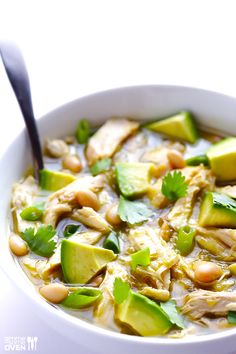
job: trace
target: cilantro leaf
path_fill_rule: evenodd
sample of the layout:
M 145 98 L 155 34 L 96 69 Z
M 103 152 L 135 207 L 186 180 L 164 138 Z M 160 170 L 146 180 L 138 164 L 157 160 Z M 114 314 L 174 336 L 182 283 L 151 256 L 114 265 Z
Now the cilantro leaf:
M 53 253 L 55 249 L 56 243 L 57 242 L 53 240 L 54 235 L 55 237 L 56 232 L 51 225 L 47 225 L 49 226 L 40 226 L 36 232 L 34 228 L 28 228 L 24 230 L 25 231 L 21 233 L 22 238 L 26 241 L 29 247 L 35 254 L 46 257 L 50 257 Z
M 122 221 L 127 222 L 130 224 L 134 224 L 142 222 L 148 219 L 152 214 L 152 212 L 144 203 L 136 201 L 130 201 L 126 199 L 122 196 L 120 196 L 120 199 L 118 209 L 118 213 Z
M 170 300 L 166 302 L 161 302 L 160 305 L 162 309 L 168 316 L 171 322 L 171 323 L 176 325 L 180 328 L 185 328 L 183 317 L 181 315 L 178 311 L 176 307 L 176 303 L 174 300 Z
M 100 160 L 95 163 L 90 167 L 90 171 L 93 176 L 95 176 L 99 174 L 108 170 L 111 166 L 112 160 L 109 158 L 105 158 L 101 160 Z
M 162 194 L 167 197 L 170 201 L 174 201 L 182 197 L 186 196 L 187 189 L 187 185 L 185 181 L 185 178 L 180 171 L 174 171 L 174 173 L 170 173 L 170 172 L 165 176 L 162 182 Z
M 147 248 L 143 249 L 132 254 L 131 255 L 131 269 L 134 270 L 135 270 L 138 265 L 143 266 L 148 266 L 150 263 L 150 250 L 148 246 Z
M 231 324 L 236 325 L 236 312 L 234 311 L 229 311 L 228 313 L 227 320 L 228 318 L 228 323 Z
M 129 283 L 124 281 L 120 278 L 115 278 L 113 289 L 113 294 L 115 301 L 116 304 L 121 304 L 128 296 L 130 291 L 130 287 Z

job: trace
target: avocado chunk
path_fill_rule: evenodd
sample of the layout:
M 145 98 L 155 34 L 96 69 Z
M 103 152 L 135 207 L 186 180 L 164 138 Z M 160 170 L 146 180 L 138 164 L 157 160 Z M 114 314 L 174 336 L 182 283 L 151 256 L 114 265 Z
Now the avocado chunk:
M 148 129 L 171 137 L 191 143 L 195 143 L 198 138 L 198 134 L 195 123 L 190 113 L 185 111 L 179 113 L 175 115 L 149 124 L 145 126 Z
M 219 227 L 223 227 L 236 228 L 236 201 L 224 194 L 213 192 L 207 192 L 201 204 L 200 208 L 200 212 L 198 221 L 200 226 L 206 227 L 208 226 Z
M 215 174 L 218 181 L 231 181 L 236 179 L 236 137 L 230 137 L 224 139 L 217 143 L 211 146 L 207 151 L 207 156 L 210 162 L 210 166 L 213 173 Z
M 64 187 L 70 183 L 76 180 L 76 177 L 70 174 L 65 173 L 57 171 L 43 169 L 43 170 L 40 171 L 40 185 L 42 189 L 52 191 L 56 191 Z
M 116 320 L 132 328 L 135 332 L 142 336 L 148 336 L 163 335 L 169 331 L 172 326 L 172 324 L 167 315 L 161 308 L 158 304 L 144 296 L 140 294 L 130 291 L 128 296 L 120 305 L 116 305 L 115 316 Z
M 154 166 L 152 163 L 124 163 L 118 162 L 115 167 L 115 171 L 118 185 L 121 193 L 127 198 L 138 197 L 146 193 L 149 187 L 151 171 Z
M 73 235 L 70 239 L 66 239 L 62 240 L 61 247 L 61 262 L 63 274 L 66 282 L 73 284 L 85 284 L 95 275 L 106 266 L 107 263 L 114 260 L 116 256 L 113 251 L 93 246 L 86 244 L 79 243 L 75 240 L 72 239 Z

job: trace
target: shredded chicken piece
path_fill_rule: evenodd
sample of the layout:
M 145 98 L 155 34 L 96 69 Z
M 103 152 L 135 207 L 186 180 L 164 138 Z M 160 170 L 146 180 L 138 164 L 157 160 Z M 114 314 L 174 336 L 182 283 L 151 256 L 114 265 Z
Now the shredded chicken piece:
M 50 279 L 52 277 L 58 276 L 61 270 L 61 264 L 60 249 L 61 251 L 60 245 L 56 250 L 54 254 L 47 260 L 43 260 L 39 259 L 31 258 L 28 256 L 24 258 L 23 263 L 30 272 L 32 276 L 40 278 L 46 281 Z
M 213 254 L 219 259 L 226 261 L 232 261 L 236 260 L 236 229 L 229 229 L 209 228 L 197 227 L 197 231 L 198 235 L 196 236 L 196 240 L 200 246 L 206 249 Z
M 182 226 L 187 224 L 192 212 L 193 207 L 195 200 L 196 202 L 196 197 L 200 190 L 199 187 L 195 186 L 189 186 L 188 188 L 186 197 L 181 198 L 177 200 L 174 206 L 170 212 L 167 218 L 171 226 L 175 229 L 177 229 Z
M 76 180 L 65 187 L 57 191 L 48 197 L 48 202 L 47 207 L 45 213 L 44 220 L 45 224 L 51 224 L 54 228 L 57 224 L 61 216 L 66 213 L 70 213 L 74 207 L 78 205 L 77 195 L 79 191 L 84 190 L 90 190 L 96 192 L 100 190 L 104 185 L 105 180 L 103 175 L 99 175 L 95 177 L 89 176 L 84 176 Z
M 113 156 L 120 144 L 138 129 L 139 125 L 137 122 L 130 121 L 126 119 L 110 119 L 106 121 L 106 122 L 89 140 L 88 145 L 86 151 L 86 155 L 88 162 L 90 166 L 96 162 L 97 160 Z
M 105 182 L 105 176 L 103 175 L 99 175 L 94 177 L 89 175 L 85 175 L 85 176 L 79 178 L 65 187 L 61 189 L 50 195 L 49 200 L 50 201 L 54 201 L 55 203 L 55 199 L 58 203 L 67 203 L 72 205 L 74 204 L 78 204 L 77 199 L 77 193 L 82 190 L 90 190 L 96 193 L 97 192 L 104 186 Z
M 194 204 L 198 195 L 201 190 L 212 190 L 214 187 L 215 178 L 213 176 L 211 170 L 208 169 L 202 166 L 198 166 L 196 167 L 187 167 L 181 170 L 182 174 L 185 176 L 185 180 L 188 185 L 187 194 L 186 196 L 177 200 L 172 209 L 168 215 L 168 220 L 173 228 L 176 229 L 186 224 L 191 216 Z
M 76 242 L 93 245 L 94 244 L 95 244 L 99 241 L 103 234 L 101 232 L 97 231 L 84 231 L 86 232 L 81 232 L 76 234 L 69 239 L 75 239 L 76 241 Z
M 63 214 L 68 213 L 72 211 L 72 207 L 68 204 L 63 204 L 62 203 L 58 204 L 52 205 L 46 209 L 44 216 L 44 223 L 47 225 L 51 225 L 54 227 L 55 227 L 58 221 L 58 220 Z
M 197 227 L 197 232 L 202 235 L 212 237 L 218 240 L 219 240 L 229 247 L 235 247 L 236 245 L 236 229 L 227 229 L 213 228 L 209 228 Z
M 77 210 L 73 212 L 72 217 L 74 219 L 78 221 L 87 226 L 97 230 L 103 233 L 109 232 L 111 228 L 111 227 L 104 218 L 93 209 L 89 207 L 84 207 L 82 208 Z
M 150 298 L 156 301 L 168 301 L 170 297 L 170 293 L 168 290 L 164 289 L 157 289 L 147 286 L 140 291 L 139 290 L 140 294 L 141 294 Z
M 236 311 L 236 292 L 226 292 L 224 291 L 220 292 L 216 292 L 204 290 L 197 290 L 185 296 L 185 303 L 181 310 L 183 314 L 187 315 L 195 320 L 199 319 L 205 315 L 211 314 L 216 316 L 225 315 L 230 311 Z
M 103 297 L 95 308 L 94 317 L 95 322 L 103 325 L 107 325 L 113 322 L 114 315 L 114 305 L 113 290 L 113 286 L 115 278 L 120 277 L 123 281 L 127 281 L 129 277 L 126 268 L 118 262 L 112 262 L 107 264 L 107 268 L 105 277 L 99 288 L 103 292 Z
M 24 208 L 25 208 L 32 205 L 35 198 L 39 193 L 39 188 L 35 180 L 32 176 L 28 176 L 24 181 L 17 183 L 14 184 L 13 187 L 11 203 L 12 208 L 12 212 L 15 218 L 16 223 L 15 224 L 16 230 L 14 231 L 19 232 L 23 232 L 26 228 L 31 227 L 36 227 L 40 225 L 40 222 L 34 222 L 26 221 L 21 218 L 20 214 Z
M 142 279 L 151 278 L 156 286 L 157 287 L 163 287 L 168 290 L 170 285 L 170 270 L 172 266 L 178 262 L 178 256 L 175 251 L 171 248 L 169 244 L 163 240 L 160 234 L 160 229 L 156 228 L 156 229 L 146 226 L 144 226 L 131 230 L 128 236 L 129 241 L 131 245 L 136 251 L 144 248 L 149 246 L 151 258 L 154 259 L 149 266 L 144 269 L 143 267 L 137 267 L 135 273 L 142 277 Z
M 22 182 L 16 183 L 13 185 L 12 198 L 12 204 L 13 208 L 19 209 L 23 209 L 32 204 L 34 197 L 36 197 L 37 196 L 39 192 L 39 188 L 37 184 L 35 179 L 31 176 L 29 176 Z
M 175 263 L 178 257 L 174 250 L 169 246 L 169 244 L 164 241 L 160 235 L 160 229 L 151 227 L 145 225 L 145 226 L 138 227 L 130 230 L 128 237 L 128 239 L 133 248 L 137 251 L 146 247 L 149 247 L 151 256 L 153 258 L 163 259 L 164 263 Z
M 148 142 L 147 136 L 142 131 L 132 136 L 123 144 L 121 149 L 114 155 L 114 162 L 120 162 L 118 161 L 127 162 L 139 162 L 144 150 L 147 146 Z
M 217 318 L 212 319 L 212 318 L 203 317 L 198 321 L 199 323 L 199 324 L 209 328 L 211 330 L 217 331 L 222 330 L 229 328 L 229 324 L 227 318 L 223 317 Z
M 169 149 L 162 146 L 152 149 L 151 149 L 145 152 L 141 158 L 141 161 L 146 162 L 151 162 L 155 164 L 158 168 L 160 172 L 160 176 L 165 174 L 167 171 L 171 170 L 171 165 L 167 156 L 170 149 Z
M 156 234 L 153 238 L 153 233 L 149 233 L 149 227 L 138 227 L 130 230 L 128 236 L 128 240 L 134 250 L 134 252 L 149 246 L 151 256 L 156 256 L 156 247 L 155 240 Z
M 183 271 L 185 276 L 186 276 L 194 282 L 195 278 L 195 276 L 193 268 L 193 259 L 188 260 L 188 261 L 183 257 L 179 255 L 179 260 L 177 264 L 175 266 L 175 271 L 183 273 Z

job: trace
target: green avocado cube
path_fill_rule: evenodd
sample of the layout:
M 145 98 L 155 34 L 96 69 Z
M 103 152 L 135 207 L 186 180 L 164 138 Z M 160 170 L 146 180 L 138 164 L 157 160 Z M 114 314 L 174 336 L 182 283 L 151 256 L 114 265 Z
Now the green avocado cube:
M 236 201 L 224 194 L 213 192 L 209 192 L 205 194 L 205 195 L 200 207 L 200 211 L 198 221 L 199 225 L 203 227 L 220 227 L 236 228 Z
M 210 147 L 207 152 L 207 156 L 209 160 L 211 169 L 214 174 L 215 174 L 218 181 L 231 181 L 236 180 L 236 137 L 230 137 L 225 139 L 224 139 Z
M 158 304 L 144 296 L 140 294 L 130 291 L 128 296 L 120 305 L 116 305 L 115 314 L 115 319 L 119 322 L 133 329 L 134 332 L 142 336 L 150 336 L 163 335 L 169 331 L 172 326 L 172 324 L 169 318 L 165 312 L 161 308 Z
M 184 111 L 177 114 L 173 116 L 157 121 L 146 125 L 145 127 L 150 130 L 166 135 L 170 137 L 185 141 L 194 144 L 198 138 L 198 134 L 194 120 L 189 112 Z
M 152 163 L 139 163 L 117 162 L 115 168 L 116 178 L 121 194 L 127 198 L 138 197 L 144 195 L 148 190 L 150 183 L 151 171 L 154 166 Z
M 40 171 L 40 187 L 45 190 L 52 191 L 56 191 L 64 187 L 70 183 L 76 180 L 76 177 L 68 173 L 65 173 L 57 171 L 43 169 L 43 170 Z
M 114 260 L 116 256 L 113 251 L 98 247 L 86 244 L 79 243 L 71 238 L 69 239 L 63 239 L 61 245 L 61 264 L 64 277 L 67 283 L 76 284 L 85 284 L 94 276 L 106 266 L 106 264 Z

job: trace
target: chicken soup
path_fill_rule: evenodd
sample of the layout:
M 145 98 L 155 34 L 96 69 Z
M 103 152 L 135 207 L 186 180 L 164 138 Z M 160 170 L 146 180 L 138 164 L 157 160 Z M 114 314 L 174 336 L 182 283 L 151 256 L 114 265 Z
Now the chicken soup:
M 20 265 L 36 289 L 35 296 L 41 296 L 60 310 L 108 329 L 132 335 L 182 337 L 186 335 L 198 335 L 226 329 L 236 324 L 236 184 L 236 137 L 225 138 L 198 130 L 190 112 L 181 112 L 173 116 L 144 124 L 134 120 L 123 118 L 112 118 L 96 129 L 91 129 L 88 120 L 80 120 L 74 136 L 68 136 L 58 139 L 46 139 L 44 149 L 44 169 L 40 171 L 40 181 L 28 174 L 13 186 L 12 192 L 9 246 Z

